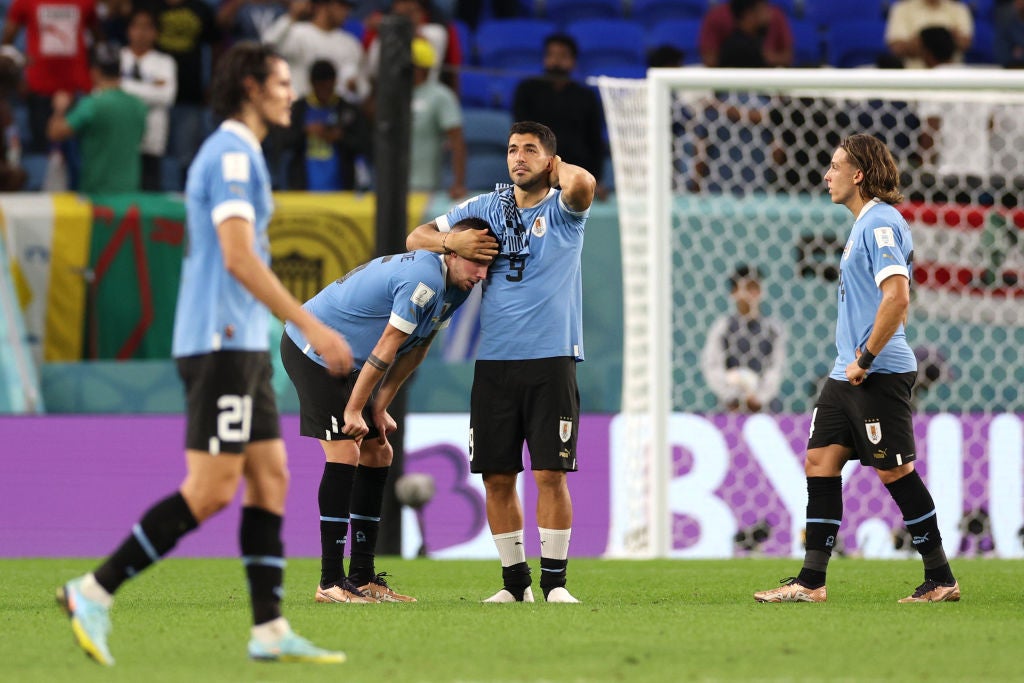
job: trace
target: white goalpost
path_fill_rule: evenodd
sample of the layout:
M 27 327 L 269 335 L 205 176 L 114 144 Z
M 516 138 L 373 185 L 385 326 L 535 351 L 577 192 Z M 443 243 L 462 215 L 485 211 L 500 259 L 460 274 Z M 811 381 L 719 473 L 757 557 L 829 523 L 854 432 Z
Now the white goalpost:
M 612 515 L 609 557 L 729 556 L 733 547 L 700 536 L 722 499 L 730 505 L 732 518 L 721 529 L 738 532 L 763 522 L 767 509 L 791 509 L 803 492 L 779 486 L 769 496 L 758 485 L 772 477 L 772 457 L 781 469 L 798 467 L 816 389 L 834 358 L 835 270 L 852 219 L 828 200 L 823 179 L 831 153 L 843 136 L 866 132 L 886 140 L 903 174 L 904 203 L 899 207 L 912 225 L 915 243 L 913 297 L 907 334 L 921 365 L 915 405 L 921 417 L 919 449 L 954 471 L 945 476 L 933 465 L 930 476 L 951 491 L 943 541 L 961 545 L 974 538 L 960 527 L 968 506 L 1019 500 L 1021 475 L 995 458 L 995 435 L 1021 429 L 1000 416 L 1024 415 L 1024 249 L 1024 73 L 990 69 L 896 70 L 754 69 L 651 69 L 645 81 L 598 77 L 609 132 L 618 203 L 623 267 L 624 318 L 622 411 L 613 426 Z M 762 274 L 763 311 L 787 328 L 786 364 L 778 393 L 756 414 L 729 412 L 707 381 L 701 362 L 709 327 L 732 306 L 727 278 L 740 263 Z M 1024 522 L 1024 512 L 992 521 L 990 534 L 1002 554 L 1022 553 L 1014 535 Z M 785 519 L 769 519 L 781 549 L 797 554 L 801 521 L 795 511 Z M 863 552 L 881 536 L 867 523 L 851 529 L 847 544 Z M 728 454 L 719 466 L 695 453 L 696 445 Z M 959 438 L 956 454 L 940 446 Z M 863 506 L 876 506 L 865 488 Z M 1011 479 L 994 483 L 994 471 Z

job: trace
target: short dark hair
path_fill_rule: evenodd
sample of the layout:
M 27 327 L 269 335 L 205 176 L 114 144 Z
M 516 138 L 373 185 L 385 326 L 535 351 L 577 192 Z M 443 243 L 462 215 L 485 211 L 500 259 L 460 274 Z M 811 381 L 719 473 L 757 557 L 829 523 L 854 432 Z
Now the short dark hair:
M 450 232 L 459 232 L 470 229 L 477 230 L 487 230 L 489 234 L 497 239 L 497 236 L 489 222 L 480 217 L 470 216 L 460 220 L 450 227 Z
M 930 26 L 921 30 L 919 35 L 922 46 L 927 52 L 931 54 L 938 63 L 943 64 L 951 62 L 956 52 L 956 46 L 954 36 L 947 28 L 940 26 Z
M 734 19 L 738 21 L 759 5 L 766 0 L 730 0 L 729 5 L 731 13 Z
M 543 46 L 545 52 L 551 44 L 561 44 L 568 48 L 574 59 L 578 58 L 578 47 L 577 43 L 573 37 L 566 33 L 557 32 L 549 35 L 545 38 Z
M 764 278 L 764 273 L 761 268 L 756 266 L 752 268 L 747 263 L 739 263 L 736 267 L 728 279 L 730 290 L 735 291 L 740 280 L 751 280 L 759 282 Z
M 129 25 L 133 22 L 135 18 L 141 15 L 147 15 L 156 26 L 157 22 L 157 18 L 155 10 L 150 6 L 140 5 L 134 7 L 130 12 L 127 23 Z
M 677 47 L 667 44 L 661 44 L 651 49 L 647 55 L 647 66 L 651 68 L 666 67 L 677 67 L 683 65 L 685 58 L 685 52 Z
M 324 60 L 315 60 L 311 66 L 309 74 L 311 83 L 321 82 L 336 79 L 337 75 L 337 71 L 335 67 L 330 61 Z
M 520 121 L 515 123 L 510 127 L 509 138 L 513 135 L 533 135 L 537 137 L 544 150 L 550 155 L 555 155 L 557 152 L 557 141 L 554 132 L 547 126 L 543 124 L 531 121 Z
M 95 44 L 92 48 L 90 58 L 92 67 L 96 68 L 104 77 L 111 78 L 117 78 L 121 75 L 120 62 L 120 46 L 113 42 L 102 41 Z
M 245 79 L 250 77 L 258 83 L 265 83 L 270 73 L 272 60 L 284 59 L 269 46 L 253 41 L 242 41 L 233 45 L 220 59 L 215 70 L 210 88 L 212 109 L 219 118 L 228 118 L 241 112 L 242 108 L 248 97 L 245 86 Z

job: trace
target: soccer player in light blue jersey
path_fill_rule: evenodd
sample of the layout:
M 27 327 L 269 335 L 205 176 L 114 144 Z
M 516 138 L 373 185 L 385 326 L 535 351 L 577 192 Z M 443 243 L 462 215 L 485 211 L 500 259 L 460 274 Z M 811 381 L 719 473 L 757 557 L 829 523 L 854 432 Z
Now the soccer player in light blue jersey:
M 305 304 L 305 309 L 349 339 L 355 360 L 351 375 L 331 378 L 299 327 L 288 324 L 281 342 L 281 355 L 286 370 L 296 388 L 300 404 L 300 434 L 318 439 L 327 459 L 318 494 L 322 546 L 320 582 L 314 596 L 317 603 L 412 602 L 416 599 L 396 592 L 373 566 L 383 495 L 394 452 L 387 438 L 397 427 L 388 409 L 398 390 L 426 355 L 431 343 L 477 283 L 485 279 L 490 264 L 449 253 L 441 255 L 425 250 L 381 257 L 360 266 L 322 290 Z M 480 218 L 468 218 L 453 226 L 454 231 L 471 230 L 490 231 L 490 226 Z M 353 541 L 350 570 L 346 577 L 343 564 L 346 539 L 351 524 Z
M 548 127 L 534 122 L 516 122 L 508 137 L 507 162 L 512 184 L 468 200 L 409 234 L 408 248 L 457 253 L 470 258 L 496 258 L 482 292 L 481 337 L 471 399 L 470 470 L 483 475 L 488 520 L 503 568 L 504 588 L 483 602 L 533 601 L 530 570 L 525 558 L 523 514 L 515 483 L 523 467 L 523 443 L 527 443 L 538 493 L 537 516 L 541 546 L 541 587 L 547 602 L 578 603 L 565 587 L 573 510 L 565 473 L 577 470 L 576 448 L 579 423 L 579 400 L 575 364 L 583 360 L 581 256 L 585 225 L 596 189 L 595 177 L 581 167 L 563 162 L 556 153 L 556 137 Z M 499 235 L 497 245 L 479 231 L 452 232 L 449 228 L 470 215 L 486 219 Z
M 343 338 L 301 307 L 270 270 L 267 228 L 273 209 L 269 175 L 259 146 L 270 125 L 288 126 L 293 95 L 287 63 L 267 48 L 254 43 L 238 43 L 220 60 L 212 88 L 214 111 L 226 120 L 205 142 L 189 170 L 186 195 L 188 241 L 177 305 L 173 349 L 186 390 L 186 476 L 179 489 L 147 510 L 120 547 L 95 570 L 58 588 L 58 599 L 71 618 L 78 645 L 101 664 L 114 664 L 107 643 L 110 626 L 108 613 L 116 590 L 126 581 L 162 558 L 181 538 L 231 502 L 243 476 L 246 482 L 239 536 L 254 618 L 248 654 L 259 661 L 345 662 L 345 654 L 322 649 L 295 634 L 281 614 L 284 559 L 281 532 L 288 479 L 286 460 L 270 378 L 268 309 L 298 327 L 334 373 L 347 373 L 352 363 L 351 350 Z
M 843 507 L 841 469 L 848 460 L 858 458 L 863 465 L 872 466 L 902 512 L 904 521 L 924 564 L 924 582 L 900 603 L 959 601 L 960 591 L 943 550 L 933 499 L 914 467 L 916 456 L 912 417 L 911 393 L 917 374 L 916 358 L 906 340 L 905 323 L 909 307 L 914 242 L 908 224 L 893 204 L 903 201 L 899 188 L 900 173 L 889 150 L 875 137 L 858 133 L 845 139 L 835 151 L 825 177 L 833 203 L 844 205 L 856 219 L 841 258 L 836 339 L 838 357 L 814 408 L 805 461 L 808 495 L 804 564 L 798 576 L 783 580 L 780 587 L 753 594 L 758 602 L 824 602 L 827 597 L 825 581 L 827 566 L 841 523 Z

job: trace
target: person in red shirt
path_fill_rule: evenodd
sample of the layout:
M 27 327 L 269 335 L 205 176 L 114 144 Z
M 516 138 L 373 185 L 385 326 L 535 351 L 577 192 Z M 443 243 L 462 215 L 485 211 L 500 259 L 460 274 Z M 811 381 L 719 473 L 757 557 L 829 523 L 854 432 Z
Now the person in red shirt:
M 731 0 L 714 5 L 705 15 L 701 28 L 699 40 L 699 48 L 704 65 L 710 67 L 719 66 L 721 44 L 736 31 L 736 16 L 752 12 L 757 15 L 762 37 L 762 51 L 766 67 L 791 66 L 793 61 L 793 39 L 787 18 L 782 10 L 764 0 Z
M 14 54 L 13 44 L 22 27 L 26 32 L 25 78 L 27 89 L 26 101 L 29 112 L 31 138 L 27 146 L 29 151 L 43 153 L 49 148 L 45 127 L 52 113 L 52 95 L 62 91 L 75 95 L 89 92 L 92 88 L 89 66 L 86 31 L 96 35 L 97 17 L 95 0 L 14 0 L 10 7 L 0 40 L 6 53 Z

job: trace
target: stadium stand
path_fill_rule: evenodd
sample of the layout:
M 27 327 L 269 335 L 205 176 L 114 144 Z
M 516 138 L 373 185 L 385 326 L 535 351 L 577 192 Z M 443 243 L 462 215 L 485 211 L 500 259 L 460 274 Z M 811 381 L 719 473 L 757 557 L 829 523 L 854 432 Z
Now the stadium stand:
M 875 64 L 879 55 L 888 51 L 885 41 L 885 24 L 884 20 L 860 19 L 841 22 L 828 27 L 828 63 L 835 67 L 846 68 Z
M 516 19 L 492 20 L 480 24 L 476 32 L 475 41 L 480 66 L 527 74 L 534 74 L 538 72 L 543 62 L 543 44 L 545 37 L 556 31 L 556 24 L 540 19 Z
M 838 2 L 831 0 L 805 0 L 804 5 L 803 18 L 829 28 L 851 21 L 874 19 L 884 19 L 891 3 L 889 0 L 858 0 L 858 2 Z
M 709 6 L 708 0 L 633 0 L 629 18 L 641 23 L 650 28 L 667 21 L 701 19 L 706 12 Z
M 793 66 L 800 67 L 811 67 L 820 66 L 823 61 L 823 37 L 821 31 L 817 25 L 810 21 L 790 19 L 790 27 L 793 38 L 794 59 Z
M 543 11 L 544 18 L 560 25 L 569 25 L 578 21 L 592 19 L 616 19 L 623 18 L 623 6 L 621 0 L 545 0 Z
M 506 111 L 490 109 L 466 108 L 463 112 L 463 133 L 467 149 L 466 185 L 471 189 L 489 189 L 497 182 L 508 182 L 508 170 L 506 160 L 508 133 L 512 123 L 511 115 Z
M 654 48 L 663 45 L 670 45 L 684 51 L 684 64 L 697 64 L 701 63 L 699 48 L 699 37 L 701 25 L 701 19 L 675 19 L 666 21 L 648 27 L 644 41 L 645 48 L 648 52 Z
M 639 23 L 628 20 L 593 19 L 577 21 L 566 28 L 566 32 L 576 40 L 579 50 L 578 61 L 583 72 L 594 73 L 606 67 L 636 66 L 645 64 L 644 43 L 644 30 Z
M 974 24 L 974 32 L 971 45 L 964 55 L 964 62 L 971 64 L 977 64 L 996 65 L 996 60 L 994 49 L 995 34 L 992 22 L 985 20 L 976 20 Z

